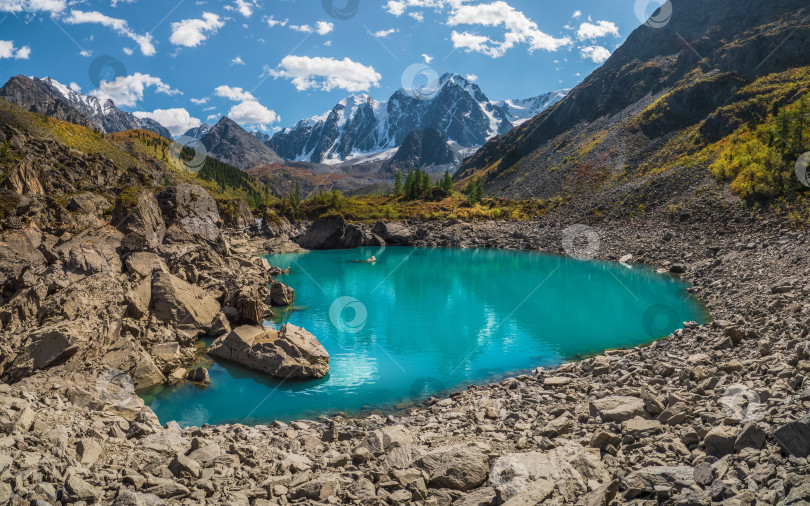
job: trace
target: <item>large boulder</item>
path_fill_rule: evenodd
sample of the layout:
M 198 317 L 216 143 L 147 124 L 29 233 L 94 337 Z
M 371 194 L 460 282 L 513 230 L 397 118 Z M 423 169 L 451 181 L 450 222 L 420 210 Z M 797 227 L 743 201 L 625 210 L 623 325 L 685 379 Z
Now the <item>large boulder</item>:
M 43 328 L 31 334 L 28 338 L 23 350 L 15 358 L 10 368 L 9 375 L 12 380 L 18 380 L 31 374 L 35 371 L 40 370 L 63 363 L 74 355 L 79 349 L 79 339 L 83 338 L 88 339 L 90 334 L 88 327 L 82 323 L 70 321 Z
M 129 341 L 119 340 L 102 358 L 101 362 L 112 370 L 119 371 L 126 374 L 128 379 L 132 381 L 134 390 L 144 390 L 161 384 L 165 381 L 165 377 L 152 358 L 140 345 Z
M 795 421 L 783 425 L 776 429 L 773 434 L 774 438 L 786 453 L 801 458 L 805 458 L 810 456 L 810 413 Z
M 551 492 L 549 485 L 559 493 L 567 501 L 573 502 L 586 493 L 593 485 L 605 484 L 611 480 L 611 475 L 603 464 L 597 451 L 588 450 L 580 445 L 568 443 L 547 452 L 512 453 L 501 456 L 492 465 L 490 471 L 490 480 L 497 493 L 499 501 L 503 503 L 512 498 L 531 496 L 539 503 Z
M 99 217 L 109 208 L 111 204 L 105 197 L 89 192 L 83 192 L 72 196 L 66 207 L 69 211 L 74 213 Z
M 432 450 L 418 459 L 417 465 L 427 472 L 429 485 L 436 488 L 447 488 L 464 491 L 476 488 L 486 481 L 489 468 L 488 463 L 488 458 L 484 452 L 478 448 L 461 444 L 443 447 Z
M 373 227 L 372 232 L 380 237 L 388 244 L 399 246 L 406 246 L 411 244 L 413 234 L 413 230 L 403 224 L 399 223 L 383 221 L 379 221 Z
M 378 246 L 385 245 L 384 241 L 378 236 L 364 229 L 352 224 L 348 224 L 342 216 L 338 215 L 317 218 L 306 231 L 297 240 L 298 244 L 304 248 L 316 250 L 331 249 L 351 249 L 363 246 Z
M 651 466 L 629 474 L 623 481 L 625 490 L 624 495 L 627 500 L 638 496 L 651 494 L 665 489 L 672 495 L 682 490 L 696 487 L 693 468 L 688 466 Z
M 162 212 L 168 225 L 176 225 L 184 232 L 192 236 L 215 242 L 220 240 L 220 231 L 218 227 L 220 217 L 216 201 L 204 188 L 195 184 L 181 184 L 168 188 L 159 194 L 157 198 Z
M 178 341 L 184 344 L 189 344 L 194 341 L 199 334 L 208 332 L 211 328 L 215 318 L 220 311 L 220 306 L 216 299 L 199 287 L 192 285 L 169 273 L 156 270 L 153 274 L 151 289 L 151 299 L 150 306 L 153 314 L 159 321 L 178 329 Z
M 32 225 L 19 230 L 5 230 L 0 233 L 0 288 L 10 287 L 12 292 L 16 289 L 16 280 L 24 270 L 44 268 L 48 263 L 44 255 L 39 249 L 42 243 L 42 233 L 36 226 Z
M 225 226 L 238 229 L 243 229 L 255 225 L 255 219 L 247 203 L 240 197 L 235 199 L 220 199 L 216 201 L 218 206 L 219 213 Z
M 262 218 L 262 232 L 265 237 L 274 238 L 288 239 L 292 233 L 293 229 L 289 221 L 284 217 L 278 217 L 275 213 L 265 212 Z
M 233 362 L 276 378 L 289 379 L 309 379 L 325 377 L 329 370 L 329 355 L 315 336 L 303 329 L 286 323 L 279 331 L 267 330 L 257 326 L 241 326 L 215 341 L 208 350 L 209 355 Z
M 125 251 L 133 251 L 156 250 L 162 242 L 166 231 L 166 227 L 156 198 L 152 192 L 144 188 L 132 188 L 124 189 L 117 197 L 111 220 L 111 224 L 126 236 L 122 245 Z
M 638 416 L 642 417 L 646 416 L 644 400 L 638 397 L 620 396 L 610 396 L 600 399 L 592 400 L 589 405 L 591 416 L 599 416 L 603 422 L 622 422 L 633 419 Z
M 295 297 L 295 291 L 287 285 L 278 281 L 273 281 L 271 284 L 269 300 L 273 306 L 288 306 L 293 304 Z
M 66 234 L 54 248 L 55 252 L 65 263 L 72 270 L 90 275 L 103 272 L 116 274 L 122 271 L 122 265 L 120 256 L 124 235 L 119 231 L 108 226 L 92 228 L 75 235 Z

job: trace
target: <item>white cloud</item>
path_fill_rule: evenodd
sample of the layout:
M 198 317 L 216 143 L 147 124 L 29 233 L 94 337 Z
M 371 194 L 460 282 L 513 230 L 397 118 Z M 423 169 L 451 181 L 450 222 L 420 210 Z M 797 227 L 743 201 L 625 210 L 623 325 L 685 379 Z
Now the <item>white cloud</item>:
M 240 58 L 242 57 L 237 56 L 231 60 L 231 64 L 234 65 L 245 65 L 244 61 Z
M 119 3 L 126 3 L 131 4 L 129 3 L 134 3 L 138 0 L 111 0 L 111 5 L 112 7 L 116 7 Z
M 170 95 L 182 94 L 179 90 L 172 89 L 169 85 L 165 84 L 159 77 L 154 77 L 148 74 L 135 73 L 129 76 L 120 76 L 112 81 L 101 81 L 99 89 L 90 92 L 91 95 L 101 98 L 102 100 L 111 99 L 119 106 L 131 107 L 135 106 L 137 102 L 143 99 L 144 92 L 146 88 L 154 88 L 155 92 Z
M 282 26 L 286 26 L 289 21 L 288 19 L 282 20 L 284 21 L 275 20 L 273 16 L 272 15 L 266 18 L 265 17 L 265 21 L 269 27 Z
M 405 13 L 408 7 L 423 8 L 431 8 L 440 9 L 447 5 L 456 6 L 461 4 L 464 0 L 389 0 L 383 9 L 397 17 Z
M 600 64 L 607 60 L 611 56 L 611 52 L 607 49 L 601 46 L 587 46 L 580 49 L 580 52 L 583 58 L 589 59 L 595 63 Z
M 334 24 L 330 22 L 318 21 L 316 24 L 316 30 L 318 34 L 322 35 L 326 35 L 334 30 Z
M 69 84 L 69 88 L 77 93 L 81 93 L 81 88 L 76 82 L 72 82 Z
M 475 74 L 469 74 L 465 77 L 468 81 L 473 82 L 477 81 L 479 77 Z
M 190 99 L 192 103 L 196 104 L 197 105 L 202 105 L 207 103 L 209 99 L 208 97 L 205 97 L 200 99 L 192 98 Z
M 216 88 L 215 91 L 216 96 L 226 98 L 233 101 L 254 101 L 255 97 L 250 92 L 246 91 L 239 87 L 232 87 L 227 85 L 223 85 Z
M 16 48 L 13 41 L 6 41 L 0 40 L 0 59 L 7 59 L 11 58 L 16 59 L 28 59 L 30 55 L 31 51 L 30 47 L 24 46 L 20 48 Z
M 432 56 L 426 54 L 422 54 L 423 59 L 424 57 L 425 63 L 429 65 L 434 59 Z
M 418 12 L 411 12 L 407 14 L 414 19 L 419 22 L 422 22 L 424 19 L 424 14 L 420 11 L 416 11 Z
M 125 47 L 124 46 L 123 51 L 126 55 L 131 55 L 135 52 L 132 49 Z
M 226 9 L 231 10 L 236 10 L 245 17 L 248 18 L 252 16 L 253 12 L 253 8 L 256 6 L 254 2 L 247 2 L 244 0 L 236 0 L 234 7 L 228 6 L 227 5 Z
M 582 11 L 578 10 L 577 10 L 573 13 L 572 18 L 576 19 L 582 16 Z
M 72 10 L 70 14 L 63 21 L 69 24 L 99 24 L 113 30 L 121 36 L 127 37 L 138 44 L 143 55 L 150 56 L 155 54 L 156 50 L 152 42 L 152 35 L 147 33 L 143 35 L 138 34 L 130 29 L 126 20 L 110 17 L 96 11 L 86 11 Z
M 216 113 L 217 114 L 212 114 L 208 116 L 207 116 L 206 120 L 209 121 L 210 121 L 219 117 L 220 117 L 220 114 Z
M 398 32 L 398 29 L 394 28 L 386 30 L 381 30 L 374 33 L 373 34 L 374 37 L 379 38 L 385 38 L 394 33 Z
M 306 33 L 311 33 L 313 32 L 313 28 L 309 25 L 307 24 L 303 24 L 305 25 L 290 25 L 290 28 L 295 31 Z
M 326 47 L 331 47 L 332 45 L 332 41 L 330 40 L 326 40 L 323 45 Z
M 134 112 L 135 117 L 153 119 L 168 129 L 174 137 L 181 135 L 190 129 L 198 127 L 202 122 L 198 119 L 191 116 L 185 108 L 175 108 L 171 109 L 158 109 L 152 112 Z
M 79 54 L 84 57 L 91 57 L 92 55 L 92 51 L 85 50 L 81 50 Z
M 209 35 L 213 35 L 225 24 L 218 15 L 207 12 L 203 12 L 201 19 L 187 19 L 177 22 L 171 23 L 172 34 L 170 38 L 171 43 L 178 46 L 195 47 L 205 41 Z
M 299 91 L 310 89 L 320 89 L 324 91 L 330 91 L 337 88 L 352 92 L 368 91 L 372 87 L 378 87 L 382 77 L 373 67 L 364 65 L 347 58 L 340 60 L 332 58 L 298 56 L 290 55 L 285 57 L 276 69 L 267 69 L 268 73 L 276 78 L 289 78 Z
M 556 38 L 539 30 L 537 25 L 522 13 L 503 1 L 500 0 L 489 4 L 469 5 L 462 5 L 453 11 L 448 20 L 448 25 L 452 26 L 465 25 L 475 25 L 487 27 L 494 27 L 503 26 L 506 31 L 503 41 L 495 41 L 483 36 L 466 32 L 461 33 L 454 31 L 451 36 L 455 47 L 464 49 L 468 52 L 474 51 L 489 55 L 494 58 L 502 56 L 510 49 L 519 43 L 525 43 L 529 45 L 529 51 L 539 50 L 554 51 L 571 44 L 571 39 L 567 37 Z
M 241 125 L 246 126 L 246 125 L 257 126 L 264 129 L 267 125 L 281 121 L 280 118 L 273 110 L 268 109 L 257 101 L 252 100 L 242 102 L 232 107 L 228 113 L 228 117 Z
M 618 27 L 612 22 L 601 20 L 594 24 L 587 22 L 581 24 L 577 34 L 580 40 L 600 38 L 608 35 L 612 35 L 615 37 L 619 37 Z
M 65 10 L 67 6 L 66 0 L 26 0 L 24 4 L 21 0 L 0 0 L 0 12 L 17 13 L 25 11 L 31 12 L 36 11 L 42 11 L 54 13 L 59 13 Z

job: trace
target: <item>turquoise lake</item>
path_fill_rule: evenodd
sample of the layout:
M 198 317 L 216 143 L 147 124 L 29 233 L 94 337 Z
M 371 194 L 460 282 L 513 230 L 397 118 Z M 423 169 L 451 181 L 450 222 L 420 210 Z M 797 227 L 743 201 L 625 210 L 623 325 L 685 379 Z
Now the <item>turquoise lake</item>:
M 271 265 L 292 269 L 290 274 L 278 277 L 296 290 L 295 306 L 287 310 L 276 308 L 275 326 L 288 322 L 304 328 L 317 336 L 331 356 L 329 375 L 321 380 L 300 383 L 280 382 L 227 363 L 209 363 L 211 385 L 204 390 L 189 384 L 148 393 L 144 398 L 163 423 L 174 419 L 183 426 L 224 423 L 261 423 L 277 420 L 311 419 L 340 412 L 352 414 L 368 410 L 392 410 L 407 403 L 416 403 L 429 396 L 501 379 L 540 366 L 548 367 L 606 349 L 635 346 L 668 335 L 687 321 L 706 322 L 704 306 L 688 294 L 686 283 L 643 267 L 575 259 L 530 252 L 483 249 L 425 249 L 390 247 L 267 256 Z M 378 259 L 375 264 L 353 262 L 373 255 Z

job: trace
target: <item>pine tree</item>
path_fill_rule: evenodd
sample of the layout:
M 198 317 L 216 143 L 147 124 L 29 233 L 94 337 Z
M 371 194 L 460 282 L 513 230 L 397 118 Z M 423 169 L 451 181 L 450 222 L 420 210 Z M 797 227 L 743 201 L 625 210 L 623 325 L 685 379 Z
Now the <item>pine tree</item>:
M 404 189 L 406 200 L 414 200 L 418 192 L 418 188 L 416 186 L 416 177 L 415 173 L 411 170 L 408 174 L 405 181 Z
M 421 190 L 420 195 L 430 190 L 432 185 L 431 181 L 430 176 L 426 171 L 422 171 L 421 178 Z
M 453 181 L 452 177 L 447 169 L 444 176 L 439 183 L 439 187 L 443 190 L 448 194 L 452 193 L 453 187 Z
M 403 193 L 403 176 L 401 170 L 398 169 L 396 172 L 394 186 L 394 195 L 398 196 Z
M 482 199 L 484 191 L 482 182 L 481 177 L 475 177 L 468 183 L 466 187 L 465 192 L 468 198 L 468 202 L 472 205 L 476 204 Z

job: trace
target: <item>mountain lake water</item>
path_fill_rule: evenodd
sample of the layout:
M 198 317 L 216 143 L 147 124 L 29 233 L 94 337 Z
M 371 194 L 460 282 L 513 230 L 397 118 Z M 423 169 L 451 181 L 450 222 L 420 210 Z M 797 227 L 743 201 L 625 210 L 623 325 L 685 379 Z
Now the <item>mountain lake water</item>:
M 296 290 L 295 306 L 273 309 L 277 316 L 269 325 L 295 324 L 314 334 L 330 354 L 330 373 L 323 379 L 303 382 L 279 381 L 226 362 L 213 362 L 203 354 L 199 362 L 209 368 L 211 385 L 203 390 L 189 383 L 173 387 L 162 387 L 142 395 L 163 423 L 174 420 L 185 426 L 226 423 L 259 423 L 308 419 L 337 413 L 356 414 L 372 410 L 386 411 L 420 402 L 427 397 L 503 379 L 540 366 L 549 367 L 612 348 L 637 346 L 665 336 L 682 326 L 684 321 L 707 322 L 707 313 L 701 304 L 687 293 L 687 284 L 669 275 L 660 275 L 647 267 L 581 260 L 532 252 L 485 249 L 432 249 L 390 247 L 324 251 L 266 256 L 271 265 L 292 269 L 290 274 L 277 278 Z M 377 263 L 356 262 L 376 255 Z

